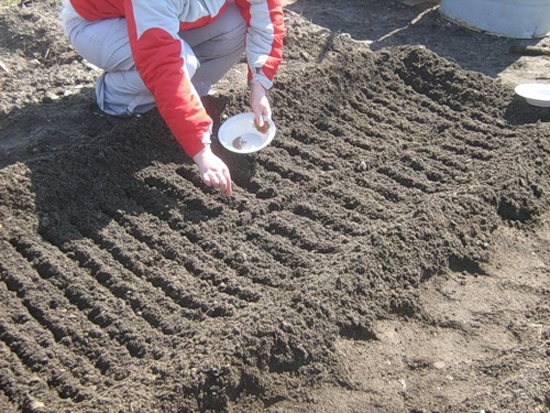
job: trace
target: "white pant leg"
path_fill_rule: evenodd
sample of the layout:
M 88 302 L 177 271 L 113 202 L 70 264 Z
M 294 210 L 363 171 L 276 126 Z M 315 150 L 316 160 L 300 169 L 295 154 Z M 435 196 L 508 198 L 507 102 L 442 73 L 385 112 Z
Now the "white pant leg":
M 136 69 L 131 52 L 126 22 L 124 18 L 116 18 L 92 22 L 81 19 L 74 19 L 68 22 L 65 28 L 69 41 L 78 53 L 88 61 L 105 71 L 96 82 L 96 99 L 101 110 L 110 115 L 125 117 L 134 114 L 144 113 L 156 106 L 153 96 L 145 85 Z M 190 46 L 183 42 L 185 69 L 189 78 L 193 76 L 199 64 Z
M 200 67 L 193 78 L 193 82 L 200 96 L 205 96 L 214 84 L 218 82 L 235 64 L 242 55 L 245 49 L 246 24 L 236 5 L 230 2 L 225 12 L 209 25 L 199 28 L 180 32 L 179 36 L 191 46 L 200 63 Z
M 135 67 L 130 48 L 127 31 L 126 20 L 121 18 L 90 22 L 80 19 L 70 20 L 65 28 L 69 41 L 80 55 L 91 63 L 105 71 L 96 82 L 96 99 L 101 110 L 110 115 L 119 116 L 128 116 L 136 111 L 137 106 L 145 106 L 143 112 L 154 107 L 154 100 L 141 79 Z
M 126 19 L 116 18 L 92 22 L 81 19 L 73 19 L 66 23 L 65 30 L 70 42 L 78 53 L 91 63 L 105 70 L 98 80 L 96 87 L 96 96 L 98 105 L 105 113 L 116 116 L 126 116 L 146 112 L 155 106 L 154 98 L 144 84 L 135 66 L 131 52 L 127 30 Z M 200 96 L 206 95 L 213 84 L 222 78 L 243 53 L 246 25 L 234 3 L 229 4 L 227 10 L 213 23 L 204 27 L 179 33 L 182 41 L 185 66 L 184 68 Z

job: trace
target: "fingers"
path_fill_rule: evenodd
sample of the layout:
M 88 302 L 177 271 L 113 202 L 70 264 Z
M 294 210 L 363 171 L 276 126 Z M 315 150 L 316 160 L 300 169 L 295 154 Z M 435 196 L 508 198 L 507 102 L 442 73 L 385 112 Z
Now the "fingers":
M 225 169 L 223 172 L 225 180 L 225 187 L 222 191 L 227 197 L 231 197 L 233 193 L 232 190 L 232 183 L 229 171 L 228 169 Z
M 266 112 L 265 104 L 262 104 L 262 102 L 255 102 L 257 103 L 251 105 L 252 110 L 255 116 L 255 122 L 257 126 L 263 126 L 264 120 L 264 116 Z
M 268 118 L 271 118 L 271 108 L 269 102 L 267 98 L 265 98 L 252 107 L 255 114 L 257 120 L 262 117 L 264 116 Z
M 222 194 L 226 195 L 227 197 L 231 197 L 233 193 L 232 190 L 232 184 L 230 175 L 228 170 L 225 169 L 220 172 L 209 171 L 203 175 L 203 182 L 209 187 L 218 188 Z
M 217 184 L 214 178 L 209 174 L 204 174 L 202 177 L 204 183 L 209 187 L 216 187 L 220 184 Z
M 263 113 L 259 111 L 255 113 L 255 123 L 258 127 L 262 128 L 264 124 Z
M 257 126 L 262 126 L 264 121 L 262 117 L 271 118 L 271 108 L 264 87 L 259 83 L 255 82 L 251 84 L 250 104 L 256 119 L 255 119 Z
M 267 118 L 271 120 L 272 114 L 271 108 L 268 101 L 266 99 L 265 105 L 263 105 L 262 110 L 263 115 Z
M 271 119 L 272 112 L 269 104 L 266 100 L 265 104 L 259 106 L 255 112 L 255 123 L 260 129 L 264 127 L 265 121 L 265 119 Z
M 193 159 L 197 165 L 203 181 L 208 187 L 218 188 L 222 193 L 229 197 L 233 195 L 230 172 L 227 166 L 221 159 L 212 153 L 211 149 L 208 147 L 202 151 L 195 155 Z

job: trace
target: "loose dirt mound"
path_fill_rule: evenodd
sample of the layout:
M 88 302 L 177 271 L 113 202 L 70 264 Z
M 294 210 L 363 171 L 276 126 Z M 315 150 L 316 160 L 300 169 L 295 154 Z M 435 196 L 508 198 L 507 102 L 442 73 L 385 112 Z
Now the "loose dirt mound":
M 272 97 L 279 132 L 272 146 L 255 155 L 238 156 L 215 147 L 231 168 L 236 188 L 232 201 L 204 187 L 193 166 L 178 147 L 156 112 L 115 125 L 92 109 L 90 88 L 95 74 L 64 45 L 56 61 L 42 62 L 48 77 L 60 77 L 59 94 L 52 99 L 50 86 L 34 102 L 41 80 L 27 88 L 30 96 L 20 105 L 4 104 L 3 134 L 36 136 L 24 150 L 8 139 L 0 177 L 1 370 L 0 381 L 9 408 L 33 411 L 174 411 L 216 410 L 255 411 L 292 402 L 315 406 L 309 390 L 326 383 L 352 390 L 354 385 L 336 354 L 336 341 L 375 342 L 380 339 L 373 322 L 397 318 L 430 321 L 418 298 L 420 286 L 448 272 L 483 278 L 498 229 L 504 226 L 529 228 L 548 210 L 550 185 L 548 112 L 531 108 L 487 77 L 466 71 L 419 47 L 394 48 L 373 53 L 345 36 L 328 35 L 293 17 L 289 23 L 288 54 Z M 548 402 L 543 373 L 521 378 L 531 395 L 513 403 L 503 396 L 493 401 L 495 406 L 531 410 Z M 222 91 L 221 105 L 212 109 L 215 119 L 247 110 L 245 93 L 239 88 Z M 80 93 L 62 93 L 71 82 L 83 86 Z M 15 81 L 7 97 L 18 94 Z M 548 315 L 548 307 L 540 307 L 540 318 Z M 450 404 L 447 409 L 459 411 L 463 406 Z M 544 366 L 544 353 L 534 353 Z

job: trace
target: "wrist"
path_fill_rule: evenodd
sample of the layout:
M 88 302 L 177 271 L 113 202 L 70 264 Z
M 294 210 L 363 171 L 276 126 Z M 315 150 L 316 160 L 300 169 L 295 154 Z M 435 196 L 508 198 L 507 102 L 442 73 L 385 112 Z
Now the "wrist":
M 259 79 L 252 79 L 249 83 L 249 85 L 251 89 L 255 88 L 260 89 L 266 91 L 267 89 L 262 83 Z
M 253 73 L 250 79 L 249 84 L 252 88 L 252 85 L 261 85 L 264 90 L 269 90 L 273 84 L 271 80 L 270 80 L 262 73 L 260 69 L 257 69 L 256 73 Z
M 211 149 L 210 144 L 206 144 L 204 148 L 192 157 L 193 161 L 197 164 L 201 163 L 204 159 L 206 157 L 212 153 Z

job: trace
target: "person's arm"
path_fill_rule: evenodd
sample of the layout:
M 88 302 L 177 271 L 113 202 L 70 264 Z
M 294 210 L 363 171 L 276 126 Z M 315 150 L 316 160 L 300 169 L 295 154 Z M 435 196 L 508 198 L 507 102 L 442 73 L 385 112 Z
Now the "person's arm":
M 212 122 L 201 103 L 200 98 L 191 81 L 191 77 L 186 67 L 185 45 L 178 35 L 180 27 L 178 1 L 125 0 L 125 9 L 132 52 L 136 66 L 145 84 L 153 95 L 159 112 L 184 150 L 197 163 L 202 178 L 206 185 L 218 188 L 226 195 L 231 196 L 231 181 L 228 168 L 210 149 L 210 138 Z
M 265 92 L 272 87 L 274 77 L 282 60 L 282 49 L 285 30 L 283 9 L 279 0 L 235 0 L 247 24 L 246 52 L 249 71 L 248 76 L 251 89 L 250 101 L 252 109 L 256 116 L 256 122 L 259 126 L 263 126 L 263 116 L 271 117 L 271 109 Z

